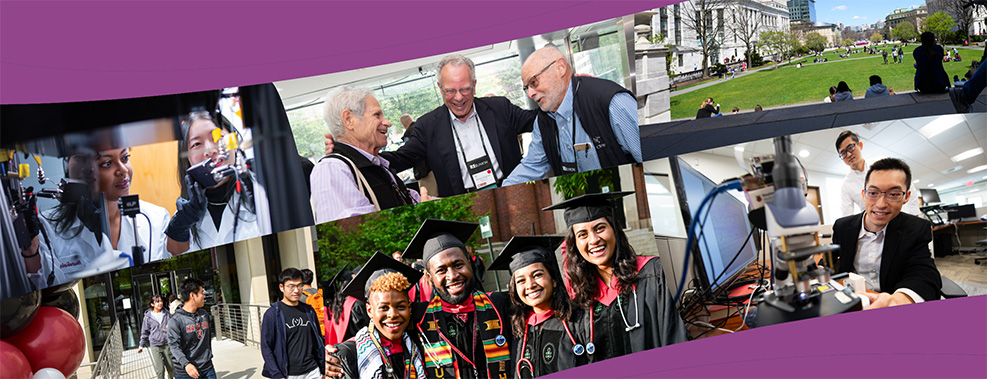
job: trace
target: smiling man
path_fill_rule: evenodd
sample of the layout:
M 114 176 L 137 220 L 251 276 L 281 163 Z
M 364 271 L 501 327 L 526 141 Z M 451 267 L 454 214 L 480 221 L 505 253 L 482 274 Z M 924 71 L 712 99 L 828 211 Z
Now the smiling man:
M 264 377 L 280 379 L 320 379 L 325 371 L 323 356 L 323 337 L 319 328 L 318 316 L 312 307 L 300 301 L 303 284 L 303 272 L 295 268 L 286 268 L 279 276 L 279 289 L 283 294 L 282 300 L 273 304 L 264 314 L 261 327 L 261 350 L 264 361 L 264 367 L 262 373 Z
M 380 149 L 387 145 L 387 132 L 391 124 L 384 116 L 381 106 L 369 90 L 342 86 L 329 91 L 326 96 L 324 115 L 329 131 L 335 138 L 334 151 L 320 160 L 311 173 L 311 190 L 317 224 L 329 221 L 419 202 L 421 197 L 416 191 L 407 189 L 391 167 L 389 161 L 379 156 Z
M 494 378 L 509 377 L 512 367 L 508 339 L 511 335 L 509 316 L 509 299 L 507 294 L 499 292 L 487 294 L 479 290 L 475 280 L 470 258 L 466 251 L 465 243 L 477 228 L 476 223 L 428 219 L 422 225 L 403 254 L 404 258 L 413 259 L 422 258 L 426 267 L 425 274 L 436 294 L 429 302 L 416 302 L 412 316 L 413 325 L 420 334 L 425 352 L 425 365 L 427 377 L 466 378 Z
M 528 57 L 522 67 L 521 76 L 527 96 L 536 102 L 540 108 L 528 153 L 511 175 L 504 182 L 504 186 L 545 178 L 550 172 L 555 176 L 617 166 L 623 164 L 641 161 L 640 135 L 637 116 L 637 102 L 632 93 L 612 81 L 589 77 L 577 76 L 562 53 L 555 46 L 547 46 L 536 51 Z
M 867 289 L 879 293 L 870 295 L 872 302 L 871 308 L 907 304 L 940 298 L 941 278 L 928 247 L 932 237 L 931 224 L 926 220 L 901 212 L 903 204 L 912 196 L 909 187 L 911 176 L 909 166 L 899 159 L 886 158 L 872 164 L 865 178 L 865 188 L 859 193 L 864 203 L 864 212 L 839 219 L 834 224 L 833 243 L 841 245 L 838 268 L 838 272 L 855 272 L 865 278 Z
M 858 209 L 864 209 L 864 200 L 858 195 L 863 188 L 868 167 L 862 153 L 864 144 L 854 132 L 847 130 L 839 134 L 835 144 L 840 158 L 851 170 L 846 176 L 841 189 L 841 216 L 848 216 L 856 213 Z M 914 215 L 920 215 L 920 208 L 918 204 L 918 195 L 908 199 L 903 206 L 904 212 Z

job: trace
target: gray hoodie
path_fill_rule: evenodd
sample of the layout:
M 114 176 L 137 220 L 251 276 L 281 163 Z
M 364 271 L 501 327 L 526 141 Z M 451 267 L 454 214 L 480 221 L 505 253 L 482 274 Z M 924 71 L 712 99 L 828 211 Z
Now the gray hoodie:
M 882 96 L 888 96 L 889 94 L 888 88 L 884 84 L 878 83 L 873 85 L 867 89 L 865 94 L 865 98 L 877 97 Z
M 853 99 L 852 92 L 846 91 L 848 92 L 837 92 L 834 96 L 834 102 L 844 101 L 851 100 Z
M 193 315 L 182 308 L 178 308 L 167 324 L 168 344 L 170 348 L 174 367 L 179 372 L 185 372 L 185 366 L 191 362 L 200 373 L 213 367 L 211 360 L 213 355 L 211 349 L 210 325 L 208 314 L 204 309 L 200 308 Z
M 159 323 L 151 314 L 152 312 L 149 308 L 145 313 L 142 325 L 139 346 L 140 348 L 151 346 L 162 346 L 168 344 L 168 339 L 166 333 L 166 329 L 170 316 L 169 312 L 163 308 L 161 313 L 162 317 L 162 321 Z

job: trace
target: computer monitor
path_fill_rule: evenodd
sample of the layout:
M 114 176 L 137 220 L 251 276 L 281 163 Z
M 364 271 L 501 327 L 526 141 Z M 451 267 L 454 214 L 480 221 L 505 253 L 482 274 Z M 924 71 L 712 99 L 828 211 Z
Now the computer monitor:
M 697 238 L 692 252 L 696 258 L 696 275 L 711 297 L 715 297 L 723 291 L 729 289 L 729 285 L 739 276 L 745 272 L 747 267 L 757 259 L 757 251 L 751 231 L 752 227 L 748 219 L 746 207 L 743 202 L 728 194 L 724 193 L 716 197 L 707 207 L 709 214 L 696 215 L 697 210 L 703 198 L 715 187 L 715 183 L 696 170 L 679 157 L 669 159 L 675 187 L 685 224 L 689 225 L 693 218 L 699 217 L 704 227 L 696 229 Z
M 928 188 L 930 189 L 919 189 L 920 193 L 921 193 L 921 197 L 926 205 L 932 204 L 936 204 L 941 202 L 938 193 L 936 189 Z
M 977 218 L 975 204 L 967 204 L 955 206 L 949 209 L 948 214 L 948 220 L 959 220 L 972 219 Z

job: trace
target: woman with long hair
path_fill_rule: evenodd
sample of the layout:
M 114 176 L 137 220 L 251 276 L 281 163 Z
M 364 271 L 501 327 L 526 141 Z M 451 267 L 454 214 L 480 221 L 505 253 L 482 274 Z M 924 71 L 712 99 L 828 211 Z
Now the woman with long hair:
M 94 154 L 75 154 L 66 159 L 66 177 L 72 180 L 72 184 L 63 187 L 63 196 L 59 205 L 42 213 L 42 222 L 47 228 L 52 250 L 66 276 L 71 277 L 104 267 L 90 267 L 93 262 L 108 252 L 114 257 L 119 257 L 121 252 L 130 257 L 130 263 L 148 262 L 169 257 L 165 249 L 164 230 L 169 221 L 170 215 L 166 209 L 143 200 L 139 201 L 139 213 L 130 218 L 122 216 L 120 198 L 129 195 L 134 173 L 130 158 L 130 148 L 100 150 Z M 102 194 L 103 201 L 99 204 L 99 194 Z M 103 225 L 104 217 L 108 224 Z
M 157 379 L 173 378 L 173 370 L 170 349 L 168 345 L 167 330 L 167 323 L 171 315 L 165 307 L 165 300 L 161 295 L 156 295 L 151 298 L 150 307 L 145 313 L 142 324 L 140 341 L 137 353 L 140 354 L 146 346 L 149 350 Z
M 371 320 L 371 324 L 359 330 L 353 339 L 336 345 L 337 350 L 333 355 L 341 361 L 343 370 L 343 378 L 358 379 L 386 379 L 425 378 L 423 351 L 420 345 L 406 331 L 411 323 L 412 304 L 409 299 L 407 290 L 420 278 L 422 274 L 380 252 L 374 254 L 366 264 L 342 292 L 347 295 L 366 301 L 365 311 Z
M 188 172 L 189 168 L 210 160 L 214 167 L 232 167 L 246 159 L 238 147 L 229 148 L 227 135 L 235 132 L 229 122 L 222 116 L 214 116 L 207 112 L 193 112 L 182 121 L 183 138 L 179 142 L 179 177 L 185 178 L 181 182 L 181 197 L 176 200 L 177 210 L 166 230 L 167 237 L 167 249 L 172 255 L 255 237 L 261 235 L 256 212 L 254 195 L 257 187 L 250 173 L 240 174 L 237 169 L 227 170 L 228 175 L 215 182 L 208 174 L 205 179 L 191 176 Z
M 594 353 L 587 358 L 592 362 L 681 342 L 686 340 L 685 328 L 668 291 L 658 257 L 638 256 L 630 245 L 627 237 L 616 222 L 611 202 L 634 192 L 616 192 L 612 193 L 584 195 L 552 205 L 543 210 L 565 209 L 564 218 L 568 227 L 564 250 L 564 262 L 565 274 L 574 304 L 587 311 L 592 318 Z
M 914 85 L 916 90 L 923 93 L 941 93 L 947 91 L 950 86 L 949 78 L 943 67 L 944 57 L 946 54 L 942 46 L 938 45 L 936 39 L 935 34 L 931 32 L 925 32 L 921 34 L 921 46 L 915 48 L 913 52 L 913 56 L 916 62 L 915 69 Z
M 512 273 L 508 285 L 512 311 L 510 318 L 514 335 L 513 351 L 515 358 L 515 378 L 529 378 L 550 374 L 587 363 L 587 355 L 595 352 L 595 346 L 589 342 L 591 338 L 584 330 L 590 325 L 582 317 L 585 313 L 571 304 L 554 252 L 563 239 L 562 237 L 542 236 L 514 236 L 490 266 L 489 270 L 508 270 Z

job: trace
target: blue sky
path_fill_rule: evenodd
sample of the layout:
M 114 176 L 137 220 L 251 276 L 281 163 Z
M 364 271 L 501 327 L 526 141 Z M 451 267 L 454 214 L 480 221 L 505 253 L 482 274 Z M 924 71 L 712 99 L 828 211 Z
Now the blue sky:
M 924 5 L 925 0 L 816 0 L 815 5 L 817 21 L 829 23 L 841 23 L 849 25 L 873 24 L 880 20 L 884 20 L 885 16 L 895 9 Z

